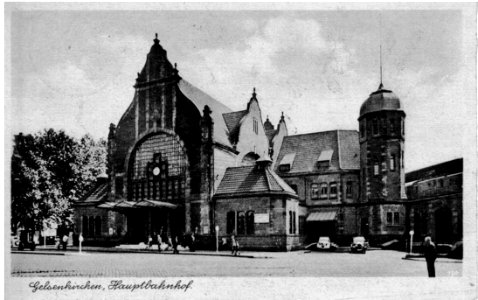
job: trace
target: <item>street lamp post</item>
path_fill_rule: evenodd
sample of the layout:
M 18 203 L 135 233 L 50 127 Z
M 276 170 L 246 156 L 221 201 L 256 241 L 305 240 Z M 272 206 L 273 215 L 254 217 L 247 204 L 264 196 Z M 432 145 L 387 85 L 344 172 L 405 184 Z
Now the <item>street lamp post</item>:
M 414 231 L 412 230 L 409 232 L 410 236 L 410 254 L 412 254 L 413 250 L 413 239 Z
M 218 252 L 219 247 L 218 236 L 219 230 L 219 226 L 215 226 L 216 240 L 216 252 Z
M 82 251 L 82 246 L 83 238 L 82 233 L 80 233 L 79 238 L 79 253 L 83 252 Z

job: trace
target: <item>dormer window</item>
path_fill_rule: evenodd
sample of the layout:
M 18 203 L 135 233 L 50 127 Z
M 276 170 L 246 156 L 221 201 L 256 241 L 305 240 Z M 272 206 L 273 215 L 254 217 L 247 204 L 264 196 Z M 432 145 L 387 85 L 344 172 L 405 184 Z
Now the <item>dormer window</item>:
M 320 154 L 318 159 L 317 162 L 317 166 L 320 168 L 328 168 L 330 164 L 331 159 L 333 154 L 333 150 L 323 150 Z
M 295 153 L 291 153 L 284 155 L 284 156 L 280 162 L 279 165 L 279 171 L 282 172 L 289 172 L 294 161 L 295 155 Z

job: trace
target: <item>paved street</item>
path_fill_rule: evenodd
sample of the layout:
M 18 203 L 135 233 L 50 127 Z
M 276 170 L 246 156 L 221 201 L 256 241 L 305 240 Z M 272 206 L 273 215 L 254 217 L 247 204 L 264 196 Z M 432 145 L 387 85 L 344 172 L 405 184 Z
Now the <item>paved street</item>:
M 80 254 L 70 252 L 65 255 L 12 254 L 12 276 L 78 276 L 107 277 L 126 276 L 143 277 L 234 276 L 238 277 L 249 276 L 316 276 L 331 277 L 344 276 L 348 277 L 361 276 L 416 276 L 423 277 L 427 276 L 426 264 L 423 258 L 411 260 L 404 260 L 405 253 L 401 252 L 376 250 L 367 252 L 367 254 L 333 253 L 320 253 L 316 252 L 306 253 L 302 251 L 283 253 L 260 253 L 246 252 L 242 254 L 256 256 L 255 258 L 197 255 L 180 255 L 149 253 L 96 253 L 92 252 Z M 462 276 L 462 261 L 440 258 L 436 262 L 437 277 L 452 276 Z

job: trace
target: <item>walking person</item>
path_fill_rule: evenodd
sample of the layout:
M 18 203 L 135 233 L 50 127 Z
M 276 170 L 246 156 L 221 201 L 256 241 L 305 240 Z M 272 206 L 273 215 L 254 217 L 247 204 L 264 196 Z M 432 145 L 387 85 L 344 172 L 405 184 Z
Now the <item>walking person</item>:
M 161 235 L 162 234 L 158 233 L 156 239 L 157 237 L 158 247 L 158 252 L 161 252 L 161 248 L 162 240 Z
M 231 243 L 232 251 L 232 255 L 236 256 L 238 255 L 239 245 L 239 244 L 234 235 L 235 234 L 231 235 Z
M 147 249 L 151 249 L 153 243 L 153 239 L 152 239 L 151 235 L 148 235 Z
M 193 231 L 190 236 L 189 245 L 190 251 L 193 252 L 195 251 L 195 234 Z
M 428 275 L 430 277 L 435 277 L 435 268 L 434 264 L 437 257 L 437 252 L 435 244 L 432 241 L 430 236 L 426 236 L 424 242 L 424 254 L 426 261 L 427 265 Z
M 62 240 L 63 250 L 66 251 L 67 249 L 68 236 L 65 233 L 62 238 Z
M 173 253 L 174 254 L 179 254 L 178 245 L 178 239 L 177 235 L 174 235 L 172 239 Z

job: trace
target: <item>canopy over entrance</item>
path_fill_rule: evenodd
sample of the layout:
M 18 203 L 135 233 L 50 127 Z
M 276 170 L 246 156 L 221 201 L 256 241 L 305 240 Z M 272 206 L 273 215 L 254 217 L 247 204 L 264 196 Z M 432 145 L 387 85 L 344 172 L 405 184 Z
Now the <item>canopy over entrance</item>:
M 170 203 L 161 201 L 151 200 L 145 200 L 138 202 L 130 201 L 110 202 L 106 202 L 97 206 L 99 208 L 115 210 L 129 209 L 146 208 L 167 208 L 174 209 L 178 207 L 177 205 Z

